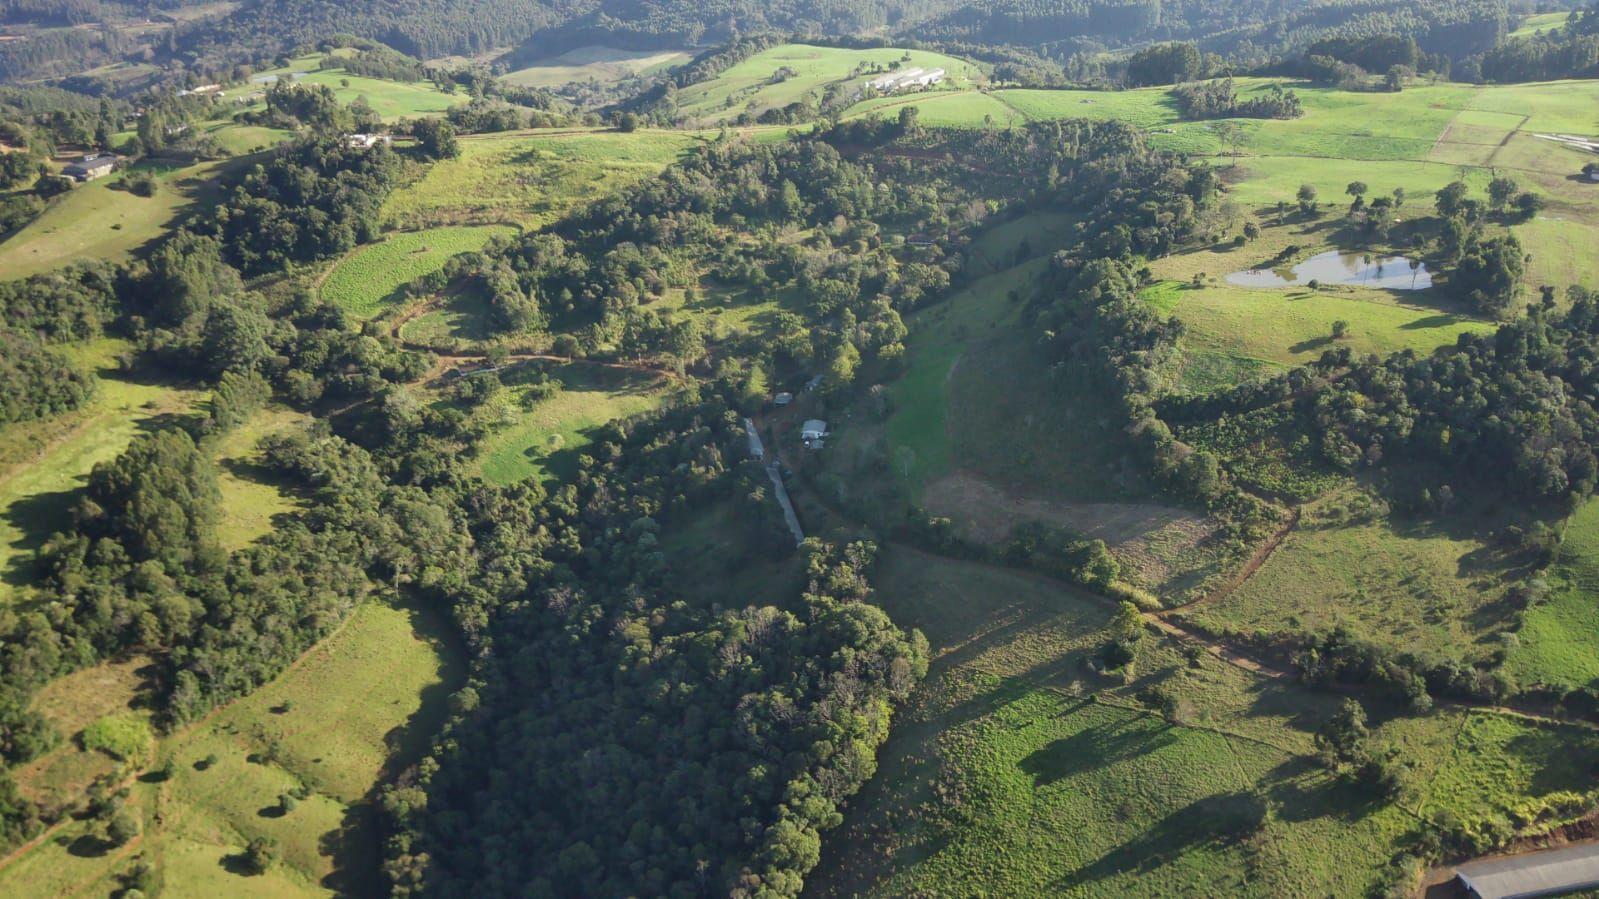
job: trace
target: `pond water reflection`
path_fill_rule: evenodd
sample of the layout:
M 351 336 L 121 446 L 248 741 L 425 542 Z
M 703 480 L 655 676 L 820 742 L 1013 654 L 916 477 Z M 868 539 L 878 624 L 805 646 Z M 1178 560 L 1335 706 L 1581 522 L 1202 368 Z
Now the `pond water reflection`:
M 1292 267 L 1291 277 L 1285 278 L 1272 269 L 1259 269 L 1236 272 L 1226 276 L 1226 282 L 1239 286 L 1255 288 L 1285 287 L 1305 284 L 1312 280 L 1327 284 L 1344 284 L 1391 290 L 1420 290 L 1432 287 L 1432 277 L 1424 262 L 1399 256 L 1377 257 L 1339 251 L 1329 251 L 1312 257 Z

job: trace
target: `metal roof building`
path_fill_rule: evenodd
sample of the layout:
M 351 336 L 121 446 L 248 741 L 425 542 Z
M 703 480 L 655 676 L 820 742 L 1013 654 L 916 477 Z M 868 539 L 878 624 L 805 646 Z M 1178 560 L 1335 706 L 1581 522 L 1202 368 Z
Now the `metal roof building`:
M 1515 899 L 1555 895 L 1599 886 L 1599 843 L 1587 843 L 1551 850 L 1504 858 L 1468 862 L 1455 868 L 1456 877 L 1470 895 L 1479 899 Z

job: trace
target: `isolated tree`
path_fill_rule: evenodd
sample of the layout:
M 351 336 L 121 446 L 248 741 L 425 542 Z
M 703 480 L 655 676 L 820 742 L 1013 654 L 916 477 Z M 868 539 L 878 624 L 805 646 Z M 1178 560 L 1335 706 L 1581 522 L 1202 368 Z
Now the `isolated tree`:
M 1323 755 L 1323 760 L 1331 767 L 1359 759 L 1369 734 L 1366 715 L 1362 706 L 1357 700 L 1350 698 L 1344 701 L 1339 710 L 1318 729 L 1313 739 Z
M 1544 208 L 1545 202 L 1540 195 L 1530 192 L 1524 192 L 1516 197 L 1515 204 L 1518 211 L 1524 219 L 1530 219 L 1534 217 Z
M 898 127 L 901 135 L 913 135 L 917 133 L 919 125 L 919 108 L 915 106 L 906 106 L 901 108 L 898 114 Z
M 1345 320 L 1335 320 L 1332 325 L 1331 332 L 1333 340 L 1341 340 L 1348 336 L 1350 328 L 1349 322 Z
M 106 830 L 107 839 L 115 846 L 124 846 L 140 833 L 140 825 L 137 819 L 125 810 L 119 810 L 112 815 L 107 825 Z
M 412 133 L 417 141 L 418 151 L 426 158 L 438 160 L 455 158 L 460 155 L 460 147 L 454 126 L 441 119 L 420 119 L 412 126 Z
M 275 841 L 264 837 L 256 837 L 249 842 L 242 857 L 243 867 L 249 872 L 257 875 L 264 874 L 271 869 L 278 859 L 278 849 Z
M 1243 236 L 1249 241 L 1253 241 L 1259 238 L 1261 232 L 1259 227 L 1253 222 L 1246 222 L 1243 228 Z
M 624 112 L 617 117 L 616 126 L 618 130 L 624 133 L 631 133 L 636 131 L 640 124 L 640 118 L 635 112 Z
M 1457 180 L 1448 184 L 1436 192 L 1435 197 L 1437 207 L 1440 214 L 1446 217 L 1452 217 L 1460 213 L 1464 208 L 1469 189 L 1465 183 Z
M 1345 193 L 1358 201 L 1362 200 L 1365 195 L 1368 191 L 1368 187 L 1366 183 L 1359 181 L 1354 181 L 1349 183 L 1346 187 Z
M 1497 212 L 1505 210 L 1518 188 L 1517 182 L 1513 179 L 1506 176 L 1496 176 L 1490 182 L 1488 188 L 1490 207 Z
M 1317 207 L 1317 190 L 1313 185 L 1306 183 L 1300 186 L 1296 194 L 1298 205 L 1302 213 L 1311 214 L 1315 212 Z

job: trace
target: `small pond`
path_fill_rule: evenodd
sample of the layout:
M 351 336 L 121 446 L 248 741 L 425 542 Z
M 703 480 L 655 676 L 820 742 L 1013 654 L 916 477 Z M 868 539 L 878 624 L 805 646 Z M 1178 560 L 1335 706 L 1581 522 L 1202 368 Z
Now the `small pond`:
M 1269 288 L 1301 285 L 1313 280 L 1326 284 L 1343 284 L 1393 290 L 1420 290 L 1432 287 L 1432 277 L 1424 263 L 1399 256 L 1371 257 L 1357 253 L 1330 251 L 1312 257 L 1292 267 L 1291 277 L 1285 278 L 1276 271 L 1269 269 L 1246 270 L 1227 275 L 1225 281 L 1235 285 L 1254 288 Z

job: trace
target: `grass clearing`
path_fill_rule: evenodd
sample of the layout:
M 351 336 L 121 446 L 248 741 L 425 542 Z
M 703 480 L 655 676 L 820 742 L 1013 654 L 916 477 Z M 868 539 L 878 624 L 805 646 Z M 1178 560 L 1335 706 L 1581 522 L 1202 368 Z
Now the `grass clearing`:
M 1312 733 L 1343 698 L 1248 674 L 1206 654 L 1189 661 L 1166 639 L 1145 635 L 1133 679 L 1100 677 L 1081 665 L 1101 638 L 1109 607 L 1028 575 L 889 547 L 877 572 L 878 600 L 901 625 L 923 628 L 935 652 L 932 672 L 905 709 L 880 757 L 879 772 L 847 809 L 843 827 L 824 835 L 822 862 L 806 886 L 816 896 L 983 895 L 1030 896 L 1363 895 L 1416 822 L 1414 810 L 1444 808 L 1468 821 L 1501 814 L 1581 786 L 1580 764 L 1560 748 L 1568 733 L 1503 716 L 1451 711 L 1374 722 L 1374 743 L 1415 764 L 1404 776 L 1406 791 L 1396 804 L 1376 802 L 1314 765 Z M 1154 683 L 1177 697 L 1175 724 L 1140 707 L 1134 695 Z M 1442 759 L 1477 754 L 1458 781 L 1436 775 Z M 1580 746 L 1596 740 L 1587 732 L 1572 735 Z M 1263 798 L 1274 810 L 1262 818 Z
M 536 61 L 528 66 L 505 74 L 501 79 L 509 84 L 531 88 L 554 88 L 576 82 L 614 83 L 633 76 L 654 74 L 680 66 L 694 58 L 691 53 L 679 50 L 626 50 L 597 45 L 573 48 L 559 55 Z
M 591 430 L 603 424 L 654 408 L 668 395 L 662 377 L 577 363 L 553 368 L 549 374 L 566 386 L 558 393 L 526 410 L 520 405 L 527 388 L 509 388 L 498 398 L 500 426 L 481 446 L 479 470 L 484 479 L 500 486 L 529 478 L 542 478 L 574 472 L 577 454 L 589 445 Z
M 1176 281 L 1163 281 L 1144 290 L 1143 297 L 1162 312 L 1180 319 L 1187 329 L 1182 342 L 1184 354 L 1224 358 L 1222 362 L 1201 361 L 1195 364 L 1200 383 L 1185 382 L 1186 386 L 1202 388 L 1206 372 L 1234 367 L 1250 372 L 1309 363 L 1336 346 L 1347 346 L 1359 354 L 1375 353 L 1383 355 L 1409 348 L 1425 355 L 1440 346 L 1453 344 L 1461 333 L 1490 333 L 1495 326 L 1425 305 L 1403 303 L 1385 291 L 1346 287 L 1259 289 L 1248 289 L 1215 282 L 1199 288 Z M 1349 334 L 1336 342 L 1330 334 L 1336 321 L 1348 322 Z
M 0 430 L 0 456 L 9 466 L 0 471 L 0 598 L 8 598 L 31 580 L 27 565 L 33 551 L 48 535 L 67 525 L 71 503 L 95 464 L 109 460 L 121 453 L 146 423 L 162 416 L 188 412 L 205 399 L 204 393 L 179 386 L 133 380 L 115 371 L 115 357 L 129 346 L 125 341 L 108 338 L 74 349 L 86 367 L 99 373 L 97 393 L 84 408 L 45 422 L 14 423 Z
M 291 514 L 302 507 L 299 498 L 279 484 L 259 466 L 257 446 L 263 437 L 304 429 L 311 421 L 310 416 L 288 408 L 274 406 L 257 412 L 247 421 L 221 437 L 212 450 L 219 463 L 219 486 L 222 497 L 223 516 L 218 528 L 218 537 L 225 549 L 237 550 L 270 533 L 279 517 Z
M 410 228 L 449 223 L 508 223 L 532 230 L 549 224 L 574 208 L 661 172 L 697 139 L 683 132 L 641 131 L 626 134 L 608 131 L 557 130 L 516 132 L 463 138 L 461 157 L 433 164 L 423 178 L 392 193 L 381 214 L 387 225 Z
M 1549 592 L 1546 600 L 1527 609 L 1516 643 L 1508 649 L 1505 668 L 1521 686 L 1544 684 L 1559 688 L 1578 688 L 1599 685 L 1599 618 L 1595 608 L 1599 590 L 1599 501 L 1590 500 L 1577 509 L 1564 525 L 1562 542 L 1548 576 Z
M 976 65 L 958 58 L 928 51 L 894 48 L 848 49 L 787 43 L 761 52 L 732 66 L 709 81 L 685 87 L 676 94 L 679 113 L 702 127 L 733 119 L 746 111 L 756 114 L 792 103 L 814 93 L 818 100 L 826 87 L 837 85 L 846 92 L 859 92 L 875 74 L 851 75 L 862 64 L 886 67 L 898 62 L 903 68 L 945 69 L 947 87 L 959 89 L 982 79 L 982 71 Z M 794 73 L 784 79 L 778 75 L 784 68 Z M 981 121 L 981 115 L 976 115 L 974 124 Z
M 167 896 L 301 896 L 364 893 L 377 888 L 378 844 L 366 799 L 385 773 L 416 758 L 444 718 L 449 693 L 461 685 L 465 672 L 461 651 L 446 636 L 451 628 L 432 611 L 372 601 L 355 611 L 345 627 L 310 651 L 290 671 L 260 690 L 159 743 L 157 756 L 175 762 L 171 779 L 142 778 L 134 784 L 127 808 L 143 818 L 144 832 L 138 843 L 110 852 L 89 834 L 90 823 L 71 821 L 58 834 L 0 868 L 0 892 L 10 895 L 67 895 L 96 888 L 102 893 L 114 892 L 113 877 L 139 852 L 165 874 Z M 246 843 L 259 835 L 277 840 L 282 860 L 264 876 L 240 875 L 236 860 Z M 311 792 L 286 814 L 279 805 L 279 794 L 304 787 Z M 62 682 L 74 694 L 90 686 L 79 674 Z
M 154 197 L 139 197 L 128 191 L 112 189 L 124 176 L 114 176 L 74 187 L 71 191 L 50 201 L 48 207 L 34 220 L 0 244 L 0 279 L 20 278 L 82 260 L 123 261 L 167 233 L 177 223 L 213 199 L 215 179 L 224 163 L 208 162 L 178 169 L 141 165 L 134 170 L 152 173 L 158 184 Z
M 1263 634 L 1324 631 L 1340 625 L 1373 643 L 1426 656 L 1484 658 L 1498 646 L 1495 635 L 1507 627 L 1510 609 L 1501 601 L 1522 569 L 1493 549 L 1485 536 L 1493 521 L 1461 509 L 1436 522 L 1400 522 L 1387 517 L 1348 516 L 1353 493 L 1347 488 L 1305 505 L 1301 523 L 1251 578 L 1227 596 L 1187 613 L 1210 631 Z
M 491 239 L 516 233 L 515 228 L 491 225 L 431 228 L 427 230 L 393 233 L 381 241 L 357 248 L 338 263 L 327 276 L 321 287 L 321 299 L 339 306 L 357 318 L 371 318 L 396 298 L 397 292 L 415 279 L 439 270 L 453 256 L 482 249 Z

